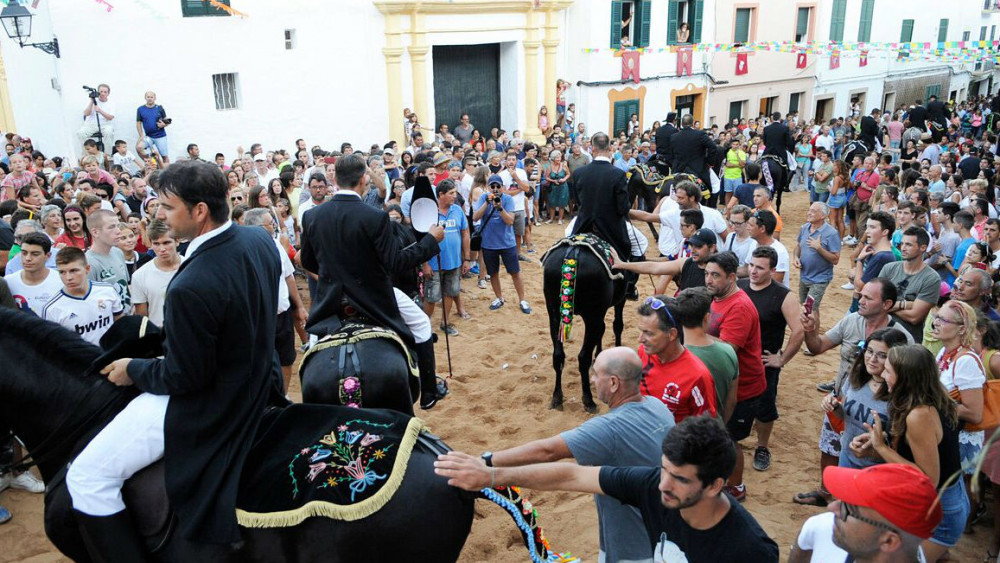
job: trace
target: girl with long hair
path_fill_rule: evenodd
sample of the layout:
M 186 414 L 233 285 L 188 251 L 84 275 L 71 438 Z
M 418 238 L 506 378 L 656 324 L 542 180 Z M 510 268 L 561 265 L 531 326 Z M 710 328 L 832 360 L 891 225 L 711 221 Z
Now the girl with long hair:
M 846 193 L 848 189 L 849 183 L 848 167 L 843 160 L 835 160 L 833 163 L 833 177 L 830 183 L 829 188 L 830 195 L 828 200 L 828 204 L 830 208 L 830 222 L 837 230 L 840 237 L 843 238 L 845 233 L 844 212 L 847 202 L 847 198 Z
M 905 345 L 889 350 L 883 377 L 890 392 L 888 414 L 892 435 L 887 435 L 879 418 L 874 418 L 867 433 L 855 437 L 851 444 L 854 454 L 860 457 L 870 457 L 879 462 L 911 464 L 923 471 L 938 488 L 961 470 L 958 433 L 959 415 L 954 402 L 940 382 L 939 370 L 931 353 L 920 345 Z M 944 517 L 931 538 L 923 542 L 922 547 L 928 563 L 934 563 L 951 547 L 957 543 L 962 534 L 970 508 L 963 479 L 957 479 L 940 494 Z
M 472 226 L 470 232 L 475 232 L 480 226 L 483 220 L 475 221 L 472 220 L 472 210 L 477 209 L 479 205 L 479 201 L 487 191 L 487 183 L 490 175 L 490 171 L 488 167 L 483 165 L 477 167 L 473 175 L 473 182 L 470 192 L 470 216 L 469 221 Z M 487 278 L 485 266 L 481 251 L 480 243 L 475 245 L 471 245 L 471 256 L 476 265 L 476 273 L 478 278 L 477 285 L 479 289 L 487 289 Z
M 62 210 L 62 216 L 64 227 L 64 232 L 56 239 L 54 247 L 61 248 L 67 246 L 72 246 L 84 250 L 88 249 L 91 244 L 91 236 L 88 230 L 85 226 L 85 218 L 83 210 L 79 207 L 75 205 L 69 205 Z

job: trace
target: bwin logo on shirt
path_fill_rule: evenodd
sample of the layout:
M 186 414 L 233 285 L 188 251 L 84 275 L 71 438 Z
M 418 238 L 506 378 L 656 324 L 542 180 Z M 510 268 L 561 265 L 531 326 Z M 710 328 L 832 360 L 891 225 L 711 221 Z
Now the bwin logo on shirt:
M 95 330 L 106 327 L 111 324 L 111 317 L 108 316 L 83 325 L 76 324 L 74 328 L 77 334 L 82 335 Z

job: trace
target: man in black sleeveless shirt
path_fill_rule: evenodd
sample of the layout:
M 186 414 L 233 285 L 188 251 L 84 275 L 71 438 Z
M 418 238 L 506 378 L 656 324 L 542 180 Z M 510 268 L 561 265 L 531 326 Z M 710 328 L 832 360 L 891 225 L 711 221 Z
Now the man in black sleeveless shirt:
M 677 276 L 678 291 L 692 287 L 705 287 L 705 263 L 716 251 L 717 238 L 715 232 L 707 228 L 701 228 L 688 238 L 688 243 L 691 250 L 691 256 L 678 258 L 671 261 L 622 262 L 616 258 L 612 268 L 643 274 Z
M 771 454 L 768 448 L 770 435 L 777 417 L 776 398 L 779 375 L 782 367 L 794 357 L 803 342 L 804 332 L 799 318 L 800 310 L 796 298 L 787 287 L 773 281 L 772 276 L 777 264 L 777 252 L 769 246 L 760 246 L 753 251 L 748 267 L 749 278 L 737 280 L 737 285 L 746 292 L 758 311 L 761 334 L 762 351 L 767 387 L 764 393 L 757 419 L 758 444 L 754 456 L 754 468 L 760 472 L 769 469 Z M 788 346 L 782 351 L 786 327 L 791 329 Z

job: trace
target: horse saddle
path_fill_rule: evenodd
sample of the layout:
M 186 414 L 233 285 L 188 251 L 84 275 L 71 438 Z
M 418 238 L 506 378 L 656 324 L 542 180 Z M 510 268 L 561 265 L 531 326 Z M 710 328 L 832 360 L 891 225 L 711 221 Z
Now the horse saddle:
M 618 280 L 624 277 L 620 272 L 616 272 L 612 269 L 613 259 L 611 252 L 611 245 L 607 242 L 599 237 L 591 233 L 583 233 L 567 237 L 559 240 L 545 252 L 541 259 L 543 264 L 551 252 L 560 248 L 565 248 L 570 251 L 576 247 L 588 251 L 594 255 L 604 267 L 609 279 Z

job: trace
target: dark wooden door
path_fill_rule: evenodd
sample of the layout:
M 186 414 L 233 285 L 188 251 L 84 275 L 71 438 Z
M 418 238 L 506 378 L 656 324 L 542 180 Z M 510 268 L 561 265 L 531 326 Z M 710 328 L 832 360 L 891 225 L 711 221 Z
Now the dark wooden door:
M 427 127 L 436 131 L 442 123 L 448 124 L 450 130 L 454 131 L 463 113 L 469 114 L 471 122 L 484 138 L 489 138 L 491 129 L 500 125 L 499 44 L 433 46 L 434 99 L 436 123 Z

